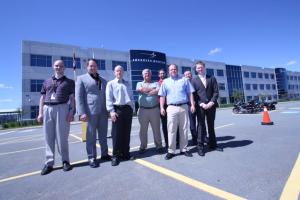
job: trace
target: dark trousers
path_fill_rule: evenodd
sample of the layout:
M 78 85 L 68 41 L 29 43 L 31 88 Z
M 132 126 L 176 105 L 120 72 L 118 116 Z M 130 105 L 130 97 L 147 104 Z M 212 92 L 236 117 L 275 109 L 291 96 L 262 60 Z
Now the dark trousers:
M 125 156 L 123 157 L 129 156 L 130 146 L 130 137 L 132 121 L 133 110 L 132 109 L 129 105 L 126 105 L 122 106 L 114 106 L 115 111 L 118 115 L 116 122 L 112 122 L 112 131 L 113 151 L 113 156 L 120 157 Z
M 190 129 L 192 137 L 192 140 L 196 142 L 197 142 L 198 134 L 197 134 L 198 132 L 196 126 L 196 113 L 192 113 L 190 110 L 190 106 L 189 109 L 189 113 Z
M 167 115 L 163 116 L 164 115 L 160 115 L 161 120 L 162 128 L 163 133 L 166 146 L 167 148 L 168 146 L 168 136 L 167 121 Z M 164 108 L 166 111 L 167 106 L 165 103 Z
M 208 144 L 210 148 L 213 148 L 217 146 L 215 133 L 214 124 L 216 113 L 216 109 L 217 108 L 213 107 L 207 110 L 205 110 L 202 108 L 198 107 L 197 110 L 197 116 L 198 126 L 197 125 L 198 132 L 198 137 L 197 139 L 198 145 L 204 145 L 205 138 L 206 134 L 206 130 L 205 121 L 207 122 L 208 133 L 209 137 L 209 142 Z

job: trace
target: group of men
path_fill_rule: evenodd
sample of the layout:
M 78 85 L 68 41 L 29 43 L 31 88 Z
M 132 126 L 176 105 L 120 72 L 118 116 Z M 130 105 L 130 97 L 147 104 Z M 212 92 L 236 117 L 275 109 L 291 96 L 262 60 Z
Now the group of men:
M 64 75 L 65 66 L 62 60 L 54 61 L 54 75 L 43 83 L 39 107 L 38 121 L 43 123 L 43 127 L 46 143 L 46 161 L 40 175 L 46 175 L 53 170 L 55 150 L 55 143 L 57 143 L 57 149 L 62 158 L 63 170 L 68 171 L 72 169 L 69 159 L 68 140 L 70 125 L 76 110 L 80 121 L 87 122 L 86 141 L 86 150 L 89 164 L 92 169 L 98 167 L 96 144 L 97 136 L 101 147 L 101 160 L 110 161 L 112 166 L 116 166 L 123 160 L 133 160 L 134 158 L 130 153 L 130 135 L 134 105 L 133 94 L 129 82 L 123 79 L 124 70 L 122 66 L 118 65 L 114 68 L 115 79 L 108 82 L 97 73 L 97 63 L 95 59 L 89 59 L 87 63 L 87 73 L 77 77 L 76 83 Z M 164 153 L 160 130 L 161 123 L 167 152 L 165 159 L 168 160 L 175 156 L 176 145 L 179 145 L 180 153 L 188 157 L 193 156 L 188 150 L 188 140 L 189 126 L 191 131 L 193 144 L 197 144 L 199 156 L 205 156 L 204 143 L 208 143 L 208 147 L 212 150 L 223 151 L 217 146 L 214 128 L 214 124 L 218 95 L 218 85 L 215 77 L 206 75 L 205 64 L 199 60 L 196 64 L 197 77 L 193 78 L 191 71 L 186 71 L 184 77 L 178 76 L 178 67 L 174 64 L 169 65 L 169 77 L 165 78 L 166 74 L 164 70 L 159 71 L 159 82 L 152 81 L 152 73 L 150 69 L 144 69 L 142 73 L 144 80 L 136 84 L 136 90 L 139 94 L 138 102 L 139 106 L 137 114 L 140 125 L 140 146 L 139 153 L 144 154 L 147 148 L 147 135 L 149 124 L 151 125 L 155 145 L 158 153 Z M 113 149 L 112 156 L 108 155 L 107 135 L 109 115 L 112 121 L 112 137 Z M 206 124 L 207 120 L 209 139 L 206 138 Z

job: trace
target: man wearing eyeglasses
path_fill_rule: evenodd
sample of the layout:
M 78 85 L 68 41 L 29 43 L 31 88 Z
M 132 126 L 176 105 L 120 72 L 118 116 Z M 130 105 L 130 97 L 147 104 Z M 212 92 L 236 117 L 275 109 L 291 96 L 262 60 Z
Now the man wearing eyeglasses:
M 106 105 L 105 90 L 107 81 L 103 78 L 97 73 L 97 63 L 95 59 L 89 59 L 87 65 L 87 73 L 83 75 L 78 76 L 76 84 L 76 102 L 78 113 L 80 117 L 80 121 L 87 122 L 86 144 L 86 148 L 89 164 L 91 168 L 95 168 L 99 166 L 99 162 L 97 161 L 96 138 L 98 132 L 98 137 L 101 148 L 101 160 L 107 161 L 112 159 L 108 153 L 107 139 L 108 119 L 108 114 L 106 110 Z

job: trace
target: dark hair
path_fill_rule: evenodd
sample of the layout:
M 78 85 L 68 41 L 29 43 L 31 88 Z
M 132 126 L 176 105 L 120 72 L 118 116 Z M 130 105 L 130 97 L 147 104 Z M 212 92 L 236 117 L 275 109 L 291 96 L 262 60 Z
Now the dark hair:
M 97 60 L 93 58 L 89 58 L 87 62 L 87 66 L 90 61 L 94 61 L 96 64 L 97 66 Z
M 205 63 L 202 61 L 197 61 L 195 64 L 195 65 L 200 64 L 204 66 L 205 68 Z

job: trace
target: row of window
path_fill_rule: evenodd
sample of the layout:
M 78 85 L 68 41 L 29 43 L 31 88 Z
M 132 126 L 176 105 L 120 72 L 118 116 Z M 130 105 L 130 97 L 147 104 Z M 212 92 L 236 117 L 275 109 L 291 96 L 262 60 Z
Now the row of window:
M 288 85 L 288 89 L 291 90 L 295 90 L 293 89 L 300 90 L 300 84 L 299 86 L 297 85 Z
M 42 67 L 52 67 L 52 56 L 44 55 L 37 55 L 31 54 L 30 57 L 30 64 L 31 66 Z M 82 68 L 81 67 L 81 63 L 80 58 L 75 58 L 75 62 L 73 62 L 73 57 L 67 57 L 63 56 L 59 59 L 63 60 L 66 68 L 71 68 L 75 67 L 78 69 Z M 98 70 L 105 70 L 106 68 L 106 61 L 102 59 L 95 59 L 98 67 Z M 127 71 L 127 62 L 121 61 L 112 61 L 112 66 L 114 67 L 117 65 L 121 65 L 124 69 L 124 71 Z
M 271 86 L 273 91 L 274 90 L 276 90 L 276 85 L 274 84 L 271 85 L 271 84 L 245 84 L 245 90 L 251 90 L 251 85 L 252 85 L 252 89 L 254 90 L 258 90 L 258 86 L 260 90 L 266 90 L 264 89 L 268 90 L 271 90 Z
M 258 101 L 263 99 L 259 99 L 259 96 L 247 96 L 246 98 L 248 102 L 252 100 Z M 265 97 L 264 96 L 265 100 L 272 100 L 272 96 L 274 100 L 277 100 L 277 95 L 272 95 L 274 96 L 271 95 L 269 95 Z
M 215 75 L 214 70 L 215 69 L 207 68 L 206 69 L 206 74 L 209 75 L 213 76 Z M 224 70 L 220 69 L 216 69 L 216 75 L 220 77 L 223 77 L 224 75 Z M 181 68 L 181 72 L 183 75 L 185 71 L 190 71 L 193 69 L 190 67 L 182 66 Z M 196 74 L 196 71 L 195 72 Z
M 258 72 L 250 72 L 244 71 L 243 74 L 244 74 L 244 78 L 250 78 L 251 75 L 251 78 L 260 78 L 262 79 L 264 75 L 265 80 L 266 79 L 270 79 L 268 78 L 273 79 L 274 79 L 274 74 L 272 74 L 264 73 L 264 74 L 260 72 L 256 73 Z
M 300 76 L 296 77 L 298 76 L 287 76 L 287 80 L 295 80 L 296 82 L 296 80 L 300 81 Z

